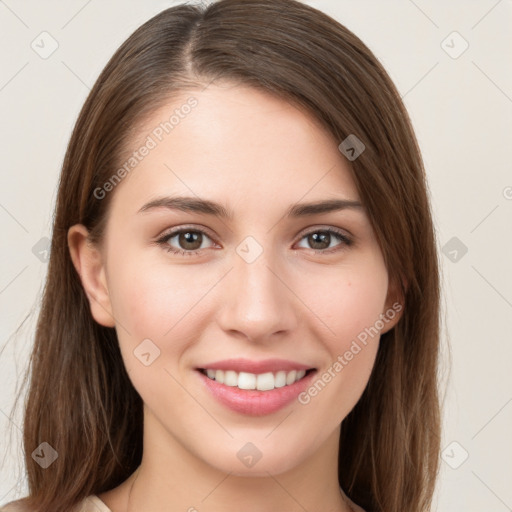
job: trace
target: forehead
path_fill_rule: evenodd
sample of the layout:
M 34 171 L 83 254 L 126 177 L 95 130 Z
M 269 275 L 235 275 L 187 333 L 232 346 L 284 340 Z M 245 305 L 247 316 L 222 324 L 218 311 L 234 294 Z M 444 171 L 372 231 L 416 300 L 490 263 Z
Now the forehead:
M 351 175 L 350 163 L 339 152 L 337 142 L 315 117 L 284 100 L 250 87 L 225 83 L 182 92 L 145 119 L 143 124 L 131 141 L 123 163 L 127 162 L 130 155 L 146 146 L 150 148 L 136 162 L 116 188 L 115 202 L 129 203 L 134 209 L 155 195 L 182 193 L 229 203 L 236 211 L 236 205 L 260 209 L 271 201 L 285 207 L 304 198 L 310 200 L 335 196 L 355 200 L 359 199 L 355 184 Z

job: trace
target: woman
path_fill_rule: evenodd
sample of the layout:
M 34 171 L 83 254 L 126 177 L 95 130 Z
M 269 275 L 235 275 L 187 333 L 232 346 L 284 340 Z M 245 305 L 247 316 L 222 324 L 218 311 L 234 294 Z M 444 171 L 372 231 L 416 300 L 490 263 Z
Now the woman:
M 206 7 L 182 5 L 165 10 L 138 29 L 115 53 L 91 90 L 71 136 L 59 184 L 48 275 L 31 363 L 32 373 L 23 431 L 30 496 L 6 506 L 4 510 L 133 512 L 145 510 L 308 510 L 422 512 L 429 510 L 438 469 L 440 418 L 436 376 L 439 333 L 439 283 L 436 245 L 423 163 L 410 121 L 394 85 L 374 55 L 354 34 L 325 14 L 293 0 L 221 0 Z

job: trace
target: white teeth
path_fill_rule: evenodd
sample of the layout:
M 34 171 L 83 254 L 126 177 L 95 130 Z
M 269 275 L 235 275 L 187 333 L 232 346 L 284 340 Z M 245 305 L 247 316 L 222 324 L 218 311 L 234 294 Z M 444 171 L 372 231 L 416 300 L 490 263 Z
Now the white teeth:
M 234 387 L 238 385 L 238 376 L 236 372 L 234 371 L 229 371 L 229 370 L 224 372 L 224 381 L 223 383 L 228 386 Z
M 286 385 L 286 372 L 284 371 L 280 371 L 276 373 L 274 383 L 274 387 L 278 388 Z
M 241 389 L 251 390 L 252 389 L 256 389 L 256 382 L 257 380 L 256 375 L 244 372 L 240 372 L 238 376 L 238 387 Z
M 306 373 L 306 370 L 279 371 L 275 373 L 269 372 L 261 374 L 254 374 L 246 372 L 242 372 L 238 373 L 231 370 L 226 371 L 207 369 L 206 373 L 209 378 L 225 385 L 246 390 L 257 390 L 264 391 L 282 387 L 286 385 L 290 385 L 304 377 Z
M 289 385 L 295 382 L 297 374 L 296 370 L 293 370 L 289 372 L 286 377 L 286 384 Z
M 274 389 L 275 385 L 275 378 L 273 374 L 274 373 L 269 372 L 267 373 L 257 375 L 257 378 L 256 389 L 262 391 L 270 390 Z

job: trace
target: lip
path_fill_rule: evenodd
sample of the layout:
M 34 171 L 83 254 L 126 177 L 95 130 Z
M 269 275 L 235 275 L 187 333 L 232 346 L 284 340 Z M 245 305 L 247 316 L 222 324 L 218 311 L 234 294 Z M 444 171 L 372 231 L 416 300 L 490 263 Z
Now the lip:
M 274 413 L 290 404 L 310 385 L 317 371 L 316 369 L 308 373 L 301 379 L 293 384 L 271 390 L 264 391 L 254 390 L 243 390 L 236 387 L 227 386 L 209 378 L 198 369 L 195 371 L 210 394 L 213 397 L 220 403 L 231 410 L 238 413 L 250 416 L 262 416 Z M 306 369 L 303 364 L 299 369 Z M 222 368 L 211 368 L 214 369 L 224 369 Z M 234 370 L 233 366 L 230 367 Z
M 233 358 L 214 362 L 206 363 L 196 369 L 232 370 L 238 373 L 243 372 L 258 374 L 270 372 L 274 373 L 279 371 L 306 370 L 313 369 L 313 365 L 306 365 L 294 361 L 282 359 L 269 359 L 257 361 L 241 358 Z

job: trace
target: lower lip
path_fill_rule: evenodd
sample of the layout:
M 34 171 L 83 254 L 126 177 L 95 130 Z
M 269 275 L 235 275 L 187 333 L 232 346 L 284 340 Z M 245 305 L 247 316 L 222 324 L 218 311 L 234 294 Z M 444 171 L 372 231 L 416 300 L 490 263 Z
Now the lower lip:
M 298 381 L 293 384 L 267 391 L 251 390 L 242 390 L 235 386 L 228 386 L 211 379 L 198 370 L 196 370 L 210 393 L 222 404 L 234 411 L 243 414 L 253 416 L 261 416 L 273 413 L 283 408 L 292 402 L 309 386 L 312 379 L 317 370 L 312 371 Z

